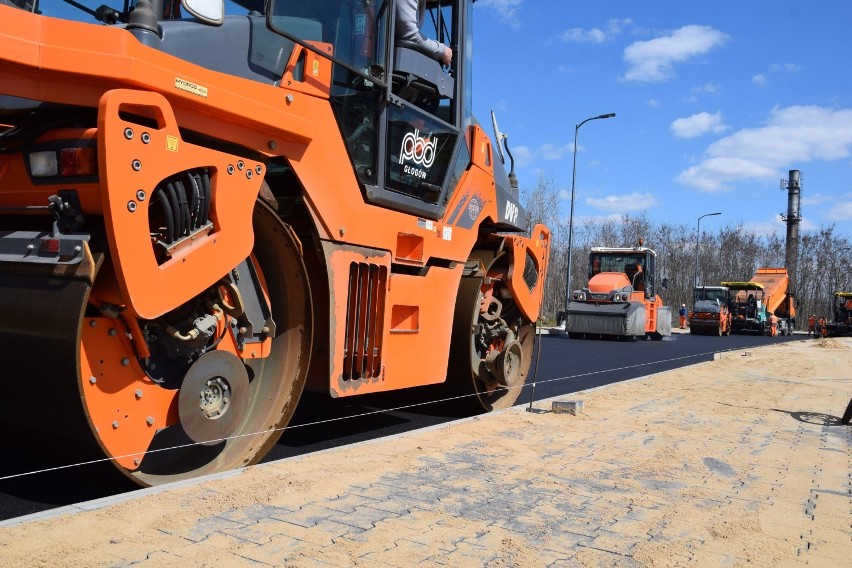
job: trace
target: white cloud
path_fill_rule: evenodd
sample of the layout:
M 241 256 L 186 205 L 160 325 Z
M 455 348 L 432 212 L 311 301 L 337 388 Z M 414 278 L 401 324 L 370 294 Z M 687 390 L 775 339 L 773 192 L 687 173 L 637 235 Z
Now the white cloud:
M 786 224 L 781 220 L 780 215 L 775 215 L 766 221 L 754 222 L 747 222 L 743 224 L 743 228 L 747 231 L 763 236 L 779 235 L 781 236 L 786 235 Z
M 674 75 L 674 63 L 682 63 L 694 57 L 699 56 L 724 43 L 729 36 L 709 26 L 688 25 L 674 31 L 671 35 L 634 43 L 625 48 L 623 58 L 630 66 L 623 78 L 628 81 L 653 82 L 665 81 Z
M 528 147 L 524 146 L 518 146 L 511 149 L 512 154 L 515 160 L 515 165 L 519 167 L 528 165 L 532 163 L 533 159 L 532 151 Z
M 658 200 L 650 193 L 641 193 L 635 192 L 630 194 L 616 195 L 611 195 L 600 198 L 586 198 L 584 203 L 610 213 L 616 213 L 621 214 L 633 211 L 639 211 L 647 209 L 656 205 Z
M 796 64 L 792 63 L 786 63 L 782 64 L 773 64 L 770 69 L 774 72 L 778 72 L 795 73 L 802 70 L 802 67 Z
M 834 221 L 852 221 L 852 201 L 845 201 L 832 206 L 825 216 L 828 219 Z
M 486 8 L 495 12 L 500 20 L 508 23 L 512 27 L 518 27 L 517 17 L 524 0 L 478 0 L 475 5 L 478 8 Z
M 729 128 L 723 124 L 721 111 L 711 114 L 705 112 L 701 112 L 685 118 L 679 118 L 671 123 L 670 128 L 676 138 L 688 139 L 697 137 L 708 132 L 719 133 L 723 132 Z
M 633 22 L 629 19 L 609 19 L 604 29 L 598 28 L 585 29 L 579 28 L 572 28 L 567 30 L 558 36 L 558 39 L 565 42 L 580 43 L 602 43 L 612 39 L 616 36 L 621 34 L 624 28 Z
M 760 236 L 767 236 L 776 235 L 782 237 L 786 237 L 786 224 L 781 218 L 780 213 L 773 215 L 765 221 L 747 222 L 742 225 L 745 230 L 756 234 Z M 820 227 L 806 218 L 801 220 L 799 227 L 799 231 L 817 231 Z
M 660 102 L 656 99 L 651 98 L 647 103 L 648 106 L 652 108 L 659 108 L 660 106 Z
M 812 205 L 818 205 L 829 202 L 835 201 L 836 197 L 828 195 L 818 194 L 804 194 L 801 198 L 801 206 Z
M 690 90 L 690 95 L 684 98 L 686 102 L 695 102 L 699 101 L 702 95 L 711 95 L 718 94 L 722 88 L 718 85 L 713 83 L 706 83 L 706 84 L 694 87 Z
M 795 74 L 802 70 L 802 67 L 793 63 L 786 63 L 782 64 L 772 64 L 769 68 L 769 75 L 788 74 Z M 752 78 L 752 83 L 758 87 L 762 87 L 769 83 L 769 79 L 765 73 L 757 73 Z
M 548 160 L 560 160 L 567 154 L 573 152 L 573 143 L 569 143 L 561 146 L 549 143 L 547 143 L 540 146 L 536 152 L 541 158 Z
M 714 83 L 707 83 L 691 89 L 691 93 L 695 96 L 703 94 L 717 94 L 721 90 L 720 86 Z
M 782 108 L 774 108 L 764 126 L 743 129 L 711 144 L 705 152 L 707 158 L 699 164 L 683 171 L 676 179 L 684 185 L 708 192 L 729 190 L 731 182 L 746 181 L 774 182 L 781 177 L 781 172 L 795 165 L 812 161 L 830 161 L 849 158 L 852 154 L 852 109 L 833 109 L 815 106 L 794 106 Z
M 728 184 L 734 181 L 749 179 L 758 179 L 762 178 L 769 179 L 777 176 L 777 170 L 734 157 L 719 157 L 706 159 L 700 164 L 684 171 L 676 178 L 681 184 L 692 187 L 701 191 L 712 192 L 728 191 L 732 189 Z

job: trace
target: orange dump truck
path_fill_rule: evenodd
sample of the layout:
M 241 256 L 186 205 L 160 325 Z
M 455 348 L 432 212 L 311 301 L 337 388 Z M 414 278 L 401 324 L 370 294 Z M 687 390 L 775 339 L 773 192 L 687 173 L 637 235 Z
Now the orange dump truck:
M 409 45 L 393 43 L 394 4 L 379 0 L 233 0 L 115 0 L 93 10 L 77 3 L 0 0 L 0 366 L 3 370 L 0 420 L 23 448 L 46 432 L 52 447 L 33 449 L 62 465 L 97 460 L 141 485 L 153 485 L 256 463 L 266 455 L 286 427 L 305 388 L 337 398 L 435 384 L 463 393 L 480 412 L 514 404 L 528 373 L 546 273 L 550 231 L 541 225 L 530 228 L 502 156 L 471 113 L 473 0 L 428 0 L 425 32 L 454 50 L 448 69 Z
M 789 288 L 789 276 L 786 268 L 758 268 L 751 280 L 744 282 L 722 282 L 721 285 L 729 288 L 728 305 L 732 317 L 731 330 L 735 333 L 747 332 L 765 334 L 770 332 L 770 315 L 774 314 L 778 319 L 778 332 L 783 335 L 792 333 L 795 327 L 796 307 L 796 300 Z

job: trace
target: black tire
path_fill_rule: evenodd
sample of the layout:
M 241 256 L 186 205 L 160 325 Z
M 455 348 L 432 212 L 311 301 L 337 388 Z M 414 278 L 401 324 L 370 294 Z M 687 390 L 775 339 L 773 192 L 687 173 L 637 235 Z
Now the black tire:
M 523 388 L 531 365 L 536 334 L 534 324 L 521 315 L 511 299 L 503 299 L 503 312 L 508 321 L 522 320 L 513 330 L 518 344 L 511 358 L 513 369 L 511 384 L 488 388 L 486 381 L 492 380 L 484 360 L 484 354 L 476 336 L 480 321 L 481 287 L 484 279 L 480 277 L 462 278 L 456 301 L 449 365 L 450 372 L 445 383 L 433 389 L 442 397 L 460 397 L 457 404 L 461 411 L 467 413 L 486 412 L 507 408 L 515 404 Z M 487 252 L 480 255 L 484 263 L 492 259 L 488 270 L 506 271 L 507 255 L 496 256 Z

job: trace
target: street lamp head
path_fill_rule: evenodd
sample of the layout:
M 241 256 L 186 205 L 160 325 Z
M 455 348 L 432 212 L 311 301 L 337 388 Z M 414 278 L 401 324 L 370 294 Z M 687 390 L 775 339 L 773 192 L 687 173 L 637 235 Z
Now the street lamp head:
M 596 118 L 601 119 L 611 118 L 616 116 L 616 114 L 614 113 L 607 113 L 609 114 L 605 114 L 597 116 Z

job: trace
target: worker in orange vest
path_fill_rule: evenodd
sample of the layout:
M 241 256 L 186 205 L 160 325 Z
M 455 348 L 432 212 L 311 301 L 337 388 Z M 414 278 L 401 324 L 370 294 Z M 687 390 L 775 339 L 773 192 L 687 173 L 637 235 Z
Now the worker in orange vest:
M 812 314 L 808 319 L 808 335 L 811 335 L 815 333 L 816 317 L 816 316 Z
M 818 335 L 824 338 L 827 337 L 827 333 L 826 320 L 825 316 L 820 316 L 818 323 L 818 327 L 817 329 Z
M 686 329 L 687 313 L 688 313 L 685 304 L 682 305 L 679 311 L 679 319 L 680 329 Z
M 778 336 L 778 317 L 774 313 L 770 313 L 770 329 L 772 338 Z

